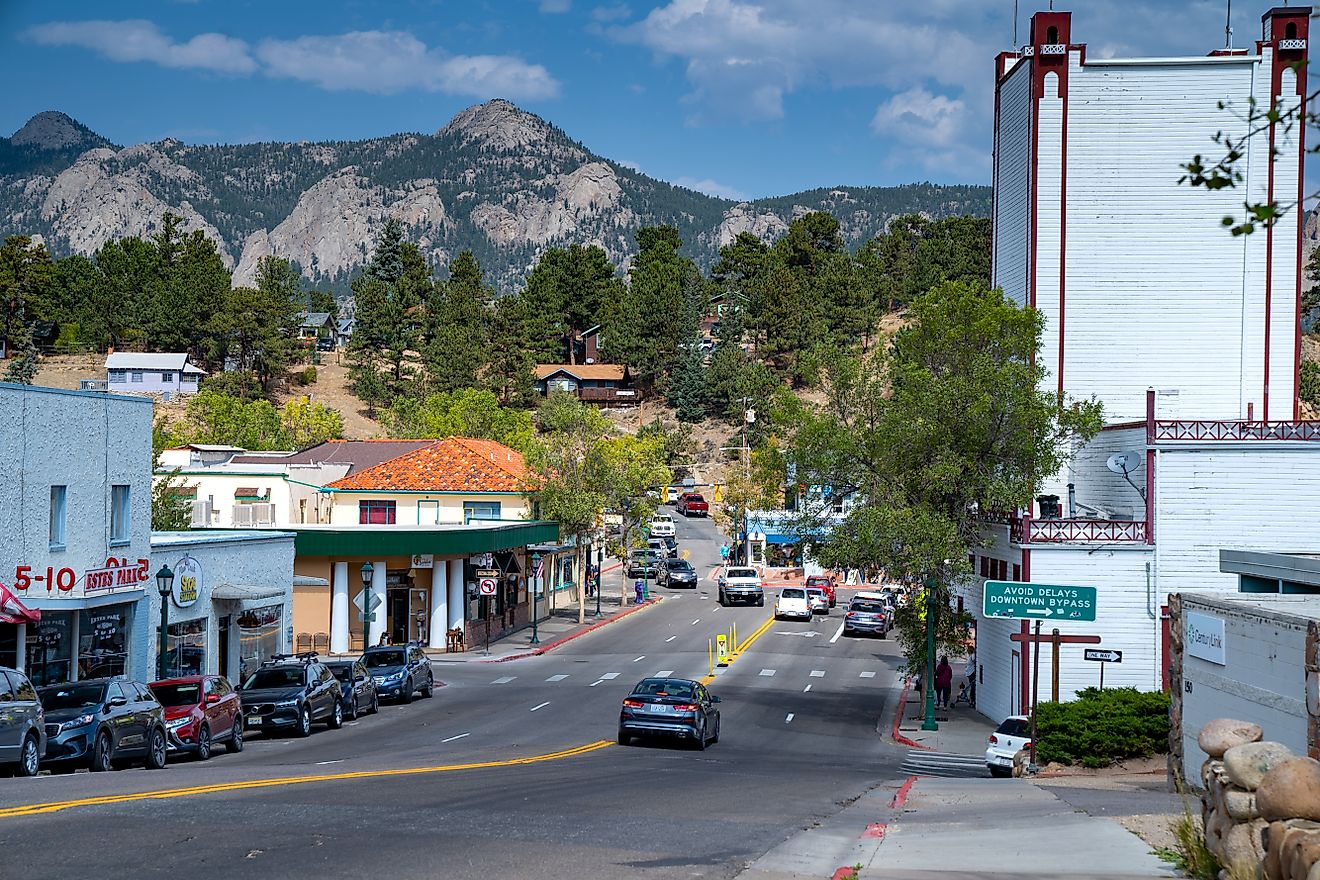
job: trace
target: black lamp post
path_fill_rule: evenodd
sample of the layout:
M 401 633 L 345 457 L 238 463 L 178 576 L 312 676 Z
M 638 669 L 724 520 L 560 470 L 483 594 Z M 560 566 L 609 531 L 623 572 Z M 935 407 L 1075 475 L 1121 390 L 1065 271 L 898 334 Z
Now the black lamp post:
M 598 618 L 602 617 L 601 602 L 601 576 L 603 556 L 603 539 L 596 549 L 597 563 L 596 572 L 594 576 L 593 586 L 595 591 L 596 605 L 595 616 Z M 588 566 L 590 570 L 590 553 L 588 556 Z
M 935 688 L 934 684 L 936 619 L 937 609 L 937 588 L 938 582 L 935 577 L 927 577 L 925 581 L 926 595 L 926 627 L 927 659 L 924 686 L 924 717 L 921 729 L 933 731 L 939 729 L 935 716 Z
M 364 589 L 361 617 L 363 636 L 363 653 L 368 649 L 368 623 L 374 616 L 374 612 L 371 607 L 371 599 L 370 588 L 374 570 L 373 564 L 369 561 L 362 566 L 360 573 Z
M 537 606 L 540 583 L 539 566 L 542 555 L 538 552 L 533 552 L 531 559 L 532 616 L 532 633 L 530 641 L 530 645 L 539 645 L 538 630 L 538 613 Z
M 157 572 L 156 577 L 157 586 L 160 599 L 160 624 L 158 658 L 158 679 L 165 679 L 169 677 L 168 665 L 168 626 L 169 600 L 173 587 L 174 573 L 166 564 Z

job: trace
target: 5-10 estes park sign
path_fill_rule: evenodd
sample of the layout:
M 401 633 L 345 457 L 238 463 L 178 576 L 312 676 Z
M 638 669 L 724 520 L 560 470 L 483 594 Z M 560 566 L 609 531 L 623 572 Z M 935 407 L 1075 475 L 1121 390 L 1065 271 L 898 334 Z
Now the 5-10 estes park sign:
M 1043 584 L 986 580 L 983 596 L 983 612 L 986 617 L 1039 620 L 1096 621 L 1096 587 Z

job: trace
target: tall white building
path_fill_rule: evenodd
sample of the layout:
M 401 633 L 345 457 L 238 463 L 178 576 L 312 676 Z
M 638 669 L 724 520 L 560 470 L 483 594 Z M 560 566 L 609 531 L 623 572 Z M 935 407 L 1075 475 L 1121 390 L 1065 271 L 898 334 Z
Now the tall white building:
M 1262 38 L 1249 49 L 1214 51 L 1203 57 L 1088 58 L 1087 46 L 1074 40 L 1068 12 L 1040 12 L 1032 18 L 1030 45 L 996 58 L 993 283 L 1046 319 L 1041 353 L 1048 390 L 1103 402 L 1107 426 L 1090 444 L 1070 451 L 1070 460 L 1018 517 L 990 528 L 994 544 L 971 559 L 977 578 L 962 587 L 960 600 L 980 613 L 984 579 L 1098 587 L 1096 622 L 1047 624 L 1061 633 L 1056 677 L 1051 639 L 1039 646 L 1041 700 L 1097 684 L 1099 667 L 1082 659 L 1087 645 L 1123 651 L 1122 663 L 1107 670 L 1106 684 L 1158 688 L 1165 683 L 1167 639 L 1164 606 L 1171 591 L 1236 588 L 1236 578 L 1219 572 L 1219 549 L 1314 549 L 1320 539 L 1320 423 L 1296 422 L 1300 347 L 1301 217 L 1296 209 L 1268 229 L 1235 238 L 1221 224 L 1247 201 L 1297 201 L 1303 181 L 1303 131 L 1278 124 L 1250 140 L 1238 188 L 1210 192 L 1179 184 L 1180 164 L 1197 154 L 1215 155 L 1214 134 L 1242 135 L 1247 125 L 1219 103 L 1245 114 L 1250 104 L 1294 109 L 1305 96 L 1296 65 L 1306 60 L 1310 8 L 1293 6 L 1265 12 Z M 1026 622 L 978 619 L 979 707 L 998 718 L 1029 708 L 1034 645 Z

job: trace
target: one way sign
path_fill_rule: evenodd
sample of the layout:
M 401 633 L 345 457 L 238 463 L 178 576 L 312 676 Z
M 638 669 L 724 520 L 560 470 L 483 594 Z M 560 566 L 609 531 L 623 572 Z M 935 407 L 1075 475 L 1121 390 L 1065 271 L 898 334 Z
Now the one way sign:
M 1121 663 L 1122 659 L 1122 652 L 1117 650 L 1084 649 L 1084 660 L 1091 661 Z

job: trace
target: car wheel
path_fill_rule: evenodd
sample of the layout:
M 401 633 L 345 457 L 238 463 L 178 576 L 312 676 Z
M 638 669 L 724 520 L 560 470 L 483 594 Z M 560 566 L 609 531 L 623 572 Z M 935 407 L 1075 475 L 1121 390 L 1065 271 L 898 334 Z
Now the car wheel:
M 299 737 L 305 737 L 310 736 L 312 723 L 310 708 L 304 704 L 299 714 L 297 726 L 294 733 Z
M 113 749 L 109 734 L 102 732 L 97 736 L 90 755 L 88 767 L 91 772 L 106 772 L 112 767 Z
M 372 702 L 369 711 L 370 714 L 377 714 L 379 710 L 379 694 L 373 691 Z
M 167 743 L 165 733 L 162 728 L 156 727 L 150 735 L 148 742 L 148 749 L 144 765 L 146 769 L 157 770 L 162 769 L 166 766 L 167 758 Z
M 360 714 L 359 706 L 356 694 L 354 694 L 350 713 L 347 717 L 352 720 L 356 720 L 359 718 Z
M 882 630 L 879 635 L 880 639 L 887 640 L 887 636 L 888 632 L 887 630 Z
M 206 725 L 202 725 L 199 729 L 197 736 L 197 740 L 195 756 L 198 761 L 206 761 L 211 757 L 212 749 L 212 743 L 209 729 Z
M 22 777 L 31 777 L 36 775 L 39 769 L 40 758 L 36 736 L 29 734 L 24 740 L 20 753 L 20 759 L 14 770 L 15 775 Z
M 433 697 L 434 685 L 433 676 L 429 674 L 428 675 L 426 683 L 421 690 L 421 696 L 428 699 Z
M 627 746 L 631 744 L 632 738 L 631 736 L 621 730 L 617 735 L 617 743 L 622 746 Z
M 414 695 L 411 679 L 400 685 L 400 692 L 399 701 L 403 704 L 411 704 Z
M 326 722 L 328 729 L 338 729 L 342 728 L 344 715 L 342 702 L 337 699 L 334 703 L 332 712 Z
M 226 744 L 227 750 L 231 753 L 237 753 L 242 751 L 244 746 L 243 730 L 241 719 L 235 717 L 230 737 Z
M 707 734 L 704 720 L 696 732 L 695 748 L 699 751 L 704 751 L 707 745 Z
M 765 603 L 764 596 L 757 598 L 756 605 L 759 607 L 763 607 Z
M 1001 767 L 993 765 L 988 765 L 990 776 L 997 778 L 1011 777 L 1011 769 Z
M 714 733 L 710 740 L 711 744 L 715 744 L 719 742 L 720 736 L 721 721 L 717 717 L 717 720 Z

